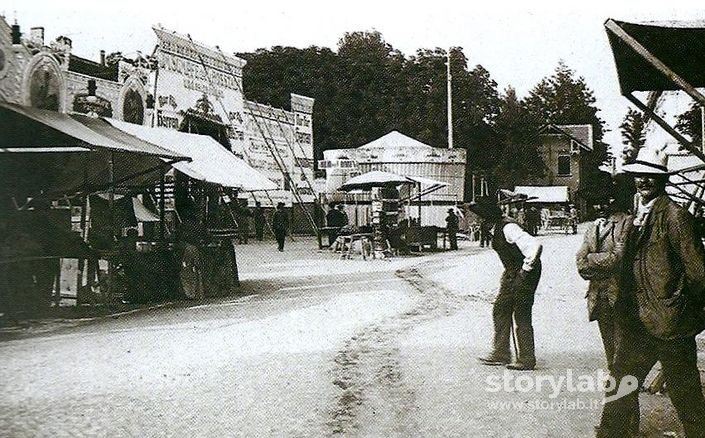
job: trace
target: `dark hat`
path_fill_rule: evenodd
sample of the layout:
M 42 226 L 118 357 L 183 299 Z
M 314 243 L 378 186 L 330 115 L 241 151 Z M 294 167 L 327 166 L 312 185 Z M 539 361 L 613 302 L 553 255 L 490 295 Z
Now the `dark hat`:
M 450 208 L 446 211 L 449 213 L 453 213 L 455 212 L 453 208 Z
M 498 219 L 502 217 L 502 211 L 497 204 L 496 200 L 491 197 L 487 196 L 482 196 L 484 197 L 479 197 L 473 202 L 469 204 L 469 209 L 473 212 L 485 219 Z

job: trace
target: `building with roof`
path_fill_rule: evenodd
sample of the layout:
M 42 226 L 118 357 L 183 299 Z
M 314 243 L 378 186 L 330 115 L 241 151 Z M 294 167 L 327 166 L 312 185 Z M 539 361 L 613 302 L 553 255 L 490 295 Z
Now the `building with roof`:
M 154 28 L 158 46 L 153 57 L 137 54 L 136 59 L 107 55 L 102 50 L 98 62 L 72 54 L 72 40 L 62 35 L 50 42 L 45 41 L 44 27 L 36 27 L 24 34 L 18 24 L 9 25 L 0 15 L 0 101 L 30 107 L 66 113 L 95 115 L 147 126 L 164 127 L 186 132 L 209 135 L 233 153 L 277 184 L 277 189 L 259 197 L 264 207 L 284 201 L 287 205 L 298 202 L 313 202 L 315 195 L 313 187 L 313 131 L 312 127 L 313 99 L 292 93 L 290 110 L 276 108 L 246 100 L 242 86 L 242 71 L 246 61 L 194 41 L 190 38 L 159 27 Z
M 580 198 L 581 178 L 585 171 L 587 153 L 593 152 L 593 126 L 588 124 L 578 125 L 566 125 L 546 124 L 541 131 L 541 143 L 538 150 L 545 166 L 543 177 L 528 178 L 523 185 L 542 186 L 554 186 L 567 187 L 569 200 L 584 209 L 584 201 Z
M 420 201 L 415 199 L 408 205 L 409 213 L 412 217 L 417 213 L 419 204 L 423 209 L 421 218 L 423 224 L 445 226 L 445 217 L 448 206 L 454 206 L 464 201 L 465 171 L 466 151 L 462 149 L 435 148 L 397 131 L 393 131 L 358 148 L 324 150 L 324 160 L 319 161 L 319 168 L 326 171 L 325 193 L 331 195 L 344 183 L 352 177 L 375 170 L 385 171 L 405 176 L 425 178 L 448 184 L 434 192 L 422 196 Z

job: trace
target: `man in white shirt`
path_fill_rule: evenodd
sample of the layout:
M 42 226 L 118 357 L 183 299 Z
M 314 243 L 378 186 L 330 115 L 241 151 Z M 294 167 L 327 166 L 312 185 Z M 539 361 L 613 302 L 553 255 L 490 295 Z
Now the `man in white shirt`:
M 491 233 L 492 247 L 497 253 L 504 267 L 500 283 L 500 288 L 493 307 L 494 336 L 492 353 L 478 359 L 482 364 L 497 366 L 506 365 L 508 369 L 523 370 L 533 370 L 536 364 L 534 340 L 534 332 L 532 324 L 532 309 L 535 293 L 541 274 L 540 256 L 542 251 L 542 246 L 535 237 L 530 235 L 511 219 L 505 218 L 494 200 L 484 196 L 469 206 L 473 212 L 492 224 Z M 516 339 L 518 346 L 516 361 L 511 361 L 510 337 L 514 322 L 516 325 Z

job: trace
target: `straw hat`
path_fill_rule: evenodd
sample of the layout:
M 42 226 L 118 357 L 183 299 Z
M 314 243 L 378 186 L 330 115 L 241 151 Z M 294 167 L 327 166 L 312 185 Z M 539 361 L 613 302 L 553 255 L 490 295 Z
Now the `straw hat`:
M 666 154 L 664 149 L 659 149 L 648 147 L 642 147 L 639 151 L 636 159 L 633 163 L 624 165 L 622 169 L 626 173 L 632 174 L 663 175 L 668 175 L 669 173 L 667 165 L 668 163 L 668 157 Z

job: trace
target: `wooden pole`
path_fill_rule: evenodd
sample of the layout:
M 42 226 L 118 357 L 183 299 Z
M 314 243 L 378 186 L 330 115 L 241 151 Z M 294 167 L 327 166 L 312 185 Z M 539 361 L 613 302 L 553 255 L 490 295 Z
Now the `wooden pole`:
M 698 147 L 678 132 L 652 110 L 632 94 L 631 93 L 624 96 L 633 104 L 642 111 L 649 114 L 650 118 L 660 126 L 673 137 L 687 150 L 700 159 L 705 162 L 705 153 Z
M 159 202 L 160 220 L 160 224 L 159 239 L 162 243 L 165 239 L 165 229 L 166 225 L 165 220 L 165 174 L 166 170 L 165 167 L 161 167 L 160 172 L 160 197 Z
M 447 56 L 447 114 L 448 136 L 448 148 L 453 150 L 453 127 L 452 104 L 452 84 L 451 67 L 450 63 L 451 59 L 451 53 L 449 48 Z
M 109 214 L 110 222 L 111 242 L 115 235 L 114 195 L 114 153 L 110 151 L 109 168 Z M 112 254 L 113 248 L 111 247 L 108 256 L 108 280 L 106 301 L 109 306 L 112 302 L 113 284 L 113 258 Z

